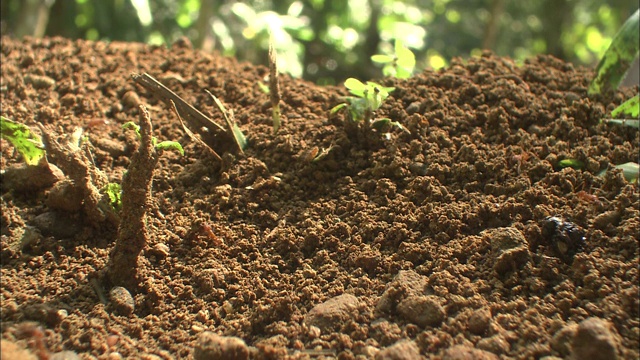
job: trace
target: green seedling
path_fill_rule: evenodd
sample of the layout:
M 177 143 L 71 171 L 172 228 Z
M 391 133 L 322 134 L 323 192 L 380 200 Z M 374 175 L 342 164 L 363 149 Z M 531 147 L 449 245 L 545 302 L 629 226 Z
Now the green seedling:
M 611 44 L 600 61 L 596 69 L 596 76 L 590 84 L 588 94 L 599 94 L 606 90 L 617 89 L 620 83 L 625 76 L 630 66 L 638 55 L 640 48 L 640 10 L 637 10 L 623 25 L 619 31 L 615 36 Z
M 640 171 L 640 167 L 639 164 L 633 162 L 630 162 L 614 166 L 614 169 L 621 169 L 623 173 L 624 178 L 628 181 L 632 183 L 638 183 L 638 179 Z M 604 176 L 608 170 L 605 169 L 598 173 L 598 176 Z
M 177 151 L 184 156 L 184 152 L 183 148 L 179 142 L 173 141 L 166 141 L 158 142 L 158 139 L 156 137 L 152 137 L 152 144 L 156 150 L 173 150 Z M 140 126 L 131 121 L 130 121 L 121 126 L 125 129 L 132 129 L 135 131 L 138 138 L 141 139 Z
M 268 95 L 270 92 L 269 86 L 266 85 L 262 82 L 257 82 L 258 86 L 262 92 Z
M 2 138 L 8 140 L 23 157 L 26 164 L 29 165 L 36 165 L 44 158 L 45 154 L 44 146 L 40 137 L 32 132 L 26 125 L 14 122 L 0 115 L 0 134 Z
M 110 205 L 116 210 L 120 210 L 122 205 L 121 201 L 121 197 L 122 193 L 121 185 L 117 183 L 110 183 L 101 189 L 103 193 L 106 193 L 109 199 Z
M 559 160 L 558 165 L 561 169 L 562 168 L 570 167 L 577 170 L 581 169 L 585 166 L 583 162 L 576 159 L 564 159 L 560 161 Z
M 623 103 L 611 112 L 611 118 L 603 119 L 602 122 L 610 124 L 616 124 L 626 126 L 633 127 L 637 129 L 640 127 L 640 119 L 638 118 L 640 113 L 640 94 L 637 95 Z
M 235 140 L 239 147 L 241 152 L 246 148 L 248 144 L 245 136 L 240 129 L 235 121 L 234 114 L 232 110 L 227 110 L 222 103 L 217 97 L 207 90 L 205 90 L 213 99 L 219 109 L 223 114 L 223 116 L 227 125 L 231 130 Z
M 383 70 L 383 74 L 386 76 L 390 76 L 402 79 L 411 77 L 415 67 L 416 61 L 414 53 L 405 46 L 404 45 L 401 40 L 396 39 L 394 49 L 394 54 L 390 55 L 386 55 L 380 54 L 371 56 L 371 60 L 374 62 L 379 63 L 384 65 Z
M 390 92 L 394 91 L 395 87 L 384 87 L 376 83 L 368 81 L 366 84 L 354 78 L 348 78 L 344 83 L 346 88 L 355 96 L 351 97 L 346 97 L 346 103 L 339 104 L 330 110 L 330 114 L 334 114 L 344 108 L 348 108 L 351 121 L 358 123 L 362 122 L 365 128 L 372 127 L 379 130 L 388 125 L 395 126 L 405 131 L 407 130 L 399 123 L 395 122 L 388 118 L 372 119 L 376 111 L 381 107 L 383 103 L 388 97 Z
M 272 107 L 272 115 L 274 134 L 276 134 L 281 124 L 280 101 L 281 99 L 280 94 L 278 74 L 277 61 L 277 55 L 273 43 L 273 38 L 271 38 L 269 44 L 269 66 L 270 70 L 269 81 L 269 90 L 270 100 Z

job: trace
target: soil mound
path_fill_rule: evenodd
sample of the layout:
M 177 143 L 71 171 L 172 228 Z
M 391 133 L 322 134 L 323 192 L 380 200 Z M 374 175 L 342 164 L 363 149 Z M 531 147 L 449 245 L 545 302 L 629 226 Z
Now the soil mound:
M 407 131 L 393 127 L 358 137 L 345 130 L 345 113 L 330 115 L 329 110 L 344 100 L 345 88 L 323 87 L 281 76 L 283 126 L 273 135 L 269 97 L 259 87 L 269 69 L 193 50 L 184 40 L 168 48 L 137 44 L 72 41 L 60 38 L 16 40 L 1 38 L 1 115 L 32 126 L 39 122 L 61 134 L 71 134 L 76 126 L 84 127 L 95 165 L 113 182 L 120 182 L 138 141 L 132 131 L 122 131 L 122 123 L 138 120 L 137 101 L 146 104 L 158 139 L 182 142 L 186 156 L 166 151 L 155 173 L 152 204 L 147 222 L 151 237 L 141 259 L 140 286 L 123 299 L 124 312 L 97 294 L 109 294 L 97 275 L 106 265 L 117 229 L 92 227 L 74 210 L 52 212 L 48 205 L 50 190 L 2 188 L 1 268 L 2 352 L 27 350 L 40 355 L 68 350 L 87 358 L 130 358 L 153 359 L 233 357 L 240 358 L 397 358 L 422 356 L 426 358 L 526 358 L 584 356 L 631 359 L 639 357 L 638 240 L 640 221 L 638 188 L 616 171 L 596 176 L 610 165 L 637 161 L 639 140 L 637 129 L 599 124 L 599 120 L 638 89 L 597 97 L 586 97 L 591 71 L 543 55 L 521 64 L 489 54 L 466 60 L 455 59 L 447 70 L 422 72 L 407 80 L 381 79 L 380 84 L 396 87 L 376 115 L 399 122 Z M 225 122 L 205 88 L 220 99 L 234 114 L 249 143 L 244 155 L 225 154 L 219 162 L 207 149 L 187 136 L 171 108 L 132 81 L 131 74 L 147 72 L 219 124 Z M 22 161 L 4 139 L 0 166 L 4 170 Z M 571 157 L 584 163 L 583 169 L 559 168 L 558 162 Z

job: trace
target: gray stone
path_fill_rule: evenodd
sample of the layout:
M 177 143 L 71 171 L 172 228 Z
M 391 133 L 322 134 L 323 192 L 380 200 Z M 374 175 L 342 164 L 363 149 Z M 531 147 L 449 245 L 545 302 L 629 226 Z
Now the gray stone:
M 400 302 L 397 307 L 397 312 L 406 320 L 422 327 L 432 326 L 433 327 L 439 326 L 445 318 L 445 310 L 440 304 L 439 297 L 433 295 L 410 296 Z
M 528 248 L 528 244 L 523 234 L 517 229 L 513 227 L 503 227 L 484 231 L 481 235 L 489 239 L 491 246 L 495 272 L 499 275 L 503 275 L 512 270 L 516 270 L 521 268 L 531 261 L 531 256 Z
M 50 187 L 57 182 L 65 178 L 64 173 L 56 166 L 45 162 L 34 166 L 23 164 L 8 167 L 5 171 L 0 172 L 2 183 L 4 189 L 12 189 L 18 192 L 33 192 Z
M 404 270 L 399 272 L 387 286 L 376 306 L 376 311 L 380 313 L 389 313 L 395 311 L 398 304 L 405 298 L 412 296 L 418 296 L 427 295 L 428 283 L 428 278 L 417 273 L 411 270 L 405 271 Z
M 78 219 L 72 216 L 53 211 L 51 212 L 46 212 L 35 217 L 32 221 L 33 225 L 45 236 L 52 236 L 59 239 L 69 238 L 73 237 L 83 229 Z
M 358 313 L 358 309 L 360 305 L 359 300 L 354 296 L 350 294 L 344 294 L 328 300 L 323 303 L 317 305 L 309 311 L 309 313 L 305 316 L 304 323 L 309 326 L 316 326 L 324 333 L 340 330 L 339 329 L 342 325 L 350 319 L 354 318 Z
M 115 311 L 121 315 L 129 316 L 134 312 L 135 308 L 135 303 L 133 298 L 129 291 L 126 288 L 117 286 L 111 289 L 109 294 L 111 303 Z
M 49 192 L 46 202 L 47 205 L 50 209 L 59 210 L 66 212 L 78 212 L 82 207 L 84 196 L 82 189 L 74 184 L 72 180 L 67 179 L 65 180 L 59 181 L 53 185 Z

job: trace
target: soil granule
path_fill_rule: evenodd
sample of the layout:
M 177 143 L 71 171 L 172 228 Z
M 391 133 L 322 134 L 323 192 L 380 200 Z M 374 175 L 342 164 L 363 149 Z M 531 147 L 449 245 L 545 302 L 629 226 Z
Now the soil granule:
M 595 358 L 638 359 L 640 342 L 638 271 L 640 221 L 638 187 L 626 181 L 619 170 L 596 175 L 615 164 L 638 161 L 638 130 L 599 123 L 613 108 L 637 92 L 636 88 L 589 98 L 586 90 L 594 72 L 543 55 L 522 63 L 488 54 L 466 60 L 454 59 L 446 70 L 422 72 L 407 80 L 381 79 L 380 84 L 396 88 L 375 116 L 389 118 L 405 127 L 373 132 L 363 139 L 345 132 L 345 113 L 328 113 L 347 93 L 343 87 L 321 87 L 285 76 L 280 78 L 282 126 L 274 136 L 268 95 L 259 88 L 269 69 L 194 50 L 183 40 L 168 48 L 126 43 L 75 41 L 60 38 L 18 40 L 2 37 L 0 96 L 3 116 L 37 129 L 36 122 L 62 135 L 84 126 L 96 167 L 106 173 L 110 182 L 121 182 L 138 140 L 120 125 L 138 119 L 138 100 L 148 108 L 157 139 L 180 141 L 186 156 L 164 151 L 156 168 L 146 226 L 150 237 L 140 259 L 139 287 L 127 289 L 133 297 L 132 309 L 120 312 L 108 298 L 110 290 L 100 277 L 117 236 L 117 228 L 91 226 L 80 212 L 53 210 L 46 204 L 50 190 L 2 186 L 1 307 L 3 359 L 24 350 L 41 359 L 64 350 L 83 359 L 171 359 L 214 356 L 241 358 L 417 358 L 500 358 L 531 359 L 589 354 Z M 202 144 L 189 139 L 171 108 L 132 81 L 131 74 L 147 72 L 216 122 L 225 123 L 206 88 L 232 110 L 249 143 L 244 155 L 224 154 L 219 162 Z M 563 253 L 562 234 L 547 233 L 548 216 L 580 233 L 580 245 Z M 0 166 L 3 170 L 20 165 L 20 157 L 4 139 Z M 583 169 L 559 168 L 558 162 L 571 157 L 584 163 Z M 48 221 L 34 221 L 45 213 Z

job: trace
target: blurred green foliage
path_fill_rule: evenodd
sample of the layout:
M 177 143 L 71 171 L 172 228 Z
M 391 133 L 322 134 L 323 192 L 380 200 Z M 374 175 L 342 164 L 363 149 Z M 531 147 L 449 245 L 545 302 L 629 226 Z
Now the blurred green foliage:
M 274 36 L 280 70 L 319 83 L 338 83 L 349 77 L 368 79 L 382 76 L 380 68 L 370 61 L 373 54 L 393 54 L 395 39 L 400 40 L 416 54 L 417 69 L 443 67 L 455 56 L 465 57 L 489 49 L 500 55 L 522 60 L 538 53 L 547 53 L 574 63 L 591 66 L 597 62 L 622 24 L 638 7 L 637 0 L 611 0 L 607 2 L 592 0 L 549 0 L 527 1 L 489 0 L 279 0 L 218 1 L 206 0 L 2 0 L 1 25 L 2 33 L 20 37 L 25 35 L 147 42 L 155 44 L 168 44 L 185 35 L 197 47 L 209 51 L 213 50 L 245 60 L 267 65 L 269 32 Z

